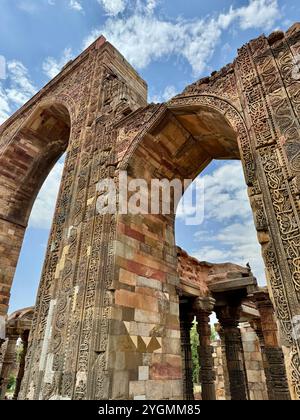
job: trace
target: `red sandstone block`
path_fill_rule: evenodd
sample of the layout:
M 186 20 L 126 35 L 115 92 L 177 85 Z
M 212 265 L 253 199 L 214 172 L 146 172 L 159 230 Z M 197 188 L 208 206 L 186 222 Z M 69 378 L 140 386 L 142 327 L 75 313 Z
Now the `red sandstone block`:
M 135 261 L 136 261 L 144 265 L 158 270 L 165 271 L 166 271 L 166 267 L 167 268 L 165 264 L 161 264 L 159 261 L 155 260 L 155 258 L 150 256 L 150 257 L 142 255 L 139 253 L 135 253 Z
M 117 257 L 117 262 L 119 266 L 142 277 L 150 278 L 164 282 L 166 281 L 166 273 L 162 272 L 162 271 L 151 268 L 137 262 L 125 259 L 121 257 Z
M 157 299 L 149 296 L 131 292 L 124 290 L 117 290 L 115 294 L 115 303 L 118 305 L 133 308 L 140 309 L 152 312 L 158 312 L 158 304 Z
M 127 225 L 121 222 L 119 222 L 118 225 L 118 231 L 123 234 L 137 240 L 141 242 L 145 242 L 145 235 L 139 231 L 135 229 L 133 229 Z
M 136 284 L 136 275 L 133 273 L 123 269 L 120 269 L 119 276 L 119 280 L 120 282 L 131 286 L 135 286 Z
M 136 230 L 129 227 L 125 225 L 125 235 L 126 235 L 141 242 L 145 242 L 145 235 Z
M 180 366 L 173 366 L 168 363 L 155 363 L 157 364 L 153 364 L 150 368 L 150 380 L 158 380 L 177 379 L 181 379 L 182 375 L 182 367 Z
M 138 263 L 136 263 L 132 261 L 131 263 L 130 261 L 130 267 L 138 268 L 139 271 L 138 274 L 145 277 L 155 279 L 153 280 L 158 280 L 162 282 L 165 282 L 166 278 L 166 273 L 163 272 L 159 270 L 156 270 L 154 269 Z

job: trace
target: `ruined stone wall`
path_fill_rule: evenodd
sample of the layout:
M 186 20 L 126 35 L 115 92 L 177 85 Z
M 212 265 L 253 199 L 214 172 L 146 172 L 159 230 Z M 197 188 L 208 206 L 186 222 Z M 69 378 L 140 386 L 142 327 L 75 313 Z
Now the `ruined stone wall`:
M 229 395 L 226 392 L 226 387 L 228 384 L 228 378 L 225 377 L 224 369 L 225 363 L 225 357 L 220 340 L 217 340 L 212 343 L 213 350 L 214 368 L 216 375 L 216 380 L 215 384 L 216 392 L 216 396 L 217 400 L 225 400 L 229 399 Z
M 259 341 L 258 337 L 248 323 L 242 323 L 240 327 L 241 331 L 244 354 L 245 366 L 248 384 L 248 398 L 251 400 L 268 400 L 265 375 Z M 230 400 L 230 394 L 228 382 L 228 374 L 226 371 L 226 359 L 221 341 L 218 340 L 212 343 L 214 351 L 213 355 L 214 359 L 214 367 L 216 374 L 216 395 L 218 400 Z
M 262 357 L 259 340 L 255 332 L 248 323 L 243 323 L 240 325 L 241 331 L 244 354 L 245 366 L 248 384 L 249 400 L 268 400 L 268 397 L 266 385 L 266 381 Z

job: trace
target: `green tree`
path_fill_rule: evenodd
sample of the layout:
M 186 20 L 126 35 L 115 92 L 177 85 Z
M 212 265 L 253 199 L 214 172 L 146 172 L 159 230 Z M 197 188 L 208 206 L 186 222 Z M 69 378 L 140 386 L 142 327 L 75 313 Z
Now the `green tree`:
M 15 387 L 16 381 L 16 380 L 15 376 L 11 375 L 10 376 L 7 388 L 8 392 L 13 392 Z
M 192 366 L 193 364 L 193 383 L 195 384 L 199 384 L 200 382 L 199 378 L 200 368 L 200 364 L 198 354 L 199 340 L 199 336 L 197 330 L 197 324 L 196 319 L 194 319 L 190 334 L 191 340 Z M 211 326 L 211 340 L 212 342 L 217 340 L 218 339 L 218 335 L 216 331 L 214 326 Z
M 211 342 L 213 342 L 217 340 L 218 340 L 219 337 L 217 332 L 216 331 L 214 326 L 212 324 L 211 326 Z
M 199 375 L 200 369 L 198 353 L 199 339 L 197 331 L 197 324 L 196 320 L 194 320 L 190 335 L 191 339 L 191 351 L 192 355 L 193 375 L 193 383 L 195 384 L 199 384 Z

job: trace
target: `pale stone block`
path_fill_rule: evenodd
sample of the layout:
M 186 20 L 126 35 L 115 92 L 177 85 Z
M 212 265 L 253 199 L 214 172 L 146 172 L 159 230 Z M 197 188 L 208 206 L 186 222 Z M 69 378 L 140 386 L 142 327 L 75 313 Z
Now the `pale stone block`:
M 40 359 L 39 370 L 42 371 L 45 369 L 46 360 L 48 348 L 52 331 L 52 326 L 51 328 L 54 311 L 57 301 L 55 300 L 51 300 L 50 303 L 49 308 L 46 325 L 44 338 L 41 355 Z
M 256 350 L 255 348 L 255 344 L 252 342 L 243 342 L 243 346 L 245 354 L 247 352 L 251 353 L 255 351 Z
M 151 336 L 151 334 L 153 330 L 156 326 L 156 324 L 152 323 L 154 324 L 139 322 L 130 322 L 129 331 L 131 335 L 144 336 L 144 337 Z
M 242 334 L 242 341 L 245 342 L 252 342 L 254 343 L 257 339 L 256 333 L 254 332 L 247 332 Z
M 156 380 L 150 380 L 146 381 L 146 395 L 147 399 L 158 400 L 159 400 L 163 399 L 163 395 L 164 381 Z
M 255 371 L 251 370 L 247 372 L 248 381 L 251 382 L 260 382 L 262 379 L 261 375 L 261 371 Z
M 0 316 L 0 339 L 4 340 L 6 337 L 6 317 L 2 316 Z
M 171 381 L 172 397 L 182 396 L 182 389 L 183 385 L 182 380 L 174 380 L 172 381 Z
M 147 311 L 136 309 L 135 312 L 135 321 L 147 323 L 147 322 L 151 323 L 160 324 L 161 321 L 159 313 Z
M 118 351 L 120 352 L 116 352 L 115 355 L 114 368 L 117 370 L 125 370 L 126 368 L 126 361 L 125 354 L 126 353 Z
M 133 396 L 144 395 L 146 391 L 145 382 L 143 381 L 131 381 L 129 385 L 129 392 L 130 396 Z
M 45 371 L 44 378 L 44 382 L 48 384 L 52 384 L 54 376 L 54 372 L 52 368 L 53 367 L 54 355 L 55 354 L 48 354 L 47 359 Z
M 146 400 L 146 395 L 137 395 L 139 396 L 135 396 L 134 399 L 135 400 Z
M 145 381 L 149 380 L 149 366 L 140 366 L 139 369 L 138 377 L 139 381 Z
M 133 260 L 134 258 L 134 252 L 135 252 L 131 247 L 124 243 L 119 241 L 115 241 L 115 254 L 121 257 L 129 260 Z
M 146 287 L 162 291 L 162 284 L 160 281 L 148 278 L 142 277 L 143 276 L 138 276 L 137 279 L 137 286 L 142 287 Z
M 129 376 L 128 371 L 118 371 L 114 373 L 112 385 L 112 399 L 126 399 L 128 394 L 129 389 Z
M 170 314 L 173 315 L 179 316 L 179 304 L 177 303 L 170 302 Z
M 162 341 L 163 352 L 167 354 L 170 354 L 177 355 L 181 354 L 181 343 L 179 339 L 163 338 Z
M 55 275 L 55 279 L 58 279 L 61 271 L 62 271 L 65 265 L 66 257 L 69 252 L 70 246 L 71 245 L 64 246 L 61 258 L 56 267 Z
M 180 331 L 178 330 L 174 330 L 168 329 L 166 334 L 166 338 L 167 337 L 175 339 L 179 339 L 180 337 Z

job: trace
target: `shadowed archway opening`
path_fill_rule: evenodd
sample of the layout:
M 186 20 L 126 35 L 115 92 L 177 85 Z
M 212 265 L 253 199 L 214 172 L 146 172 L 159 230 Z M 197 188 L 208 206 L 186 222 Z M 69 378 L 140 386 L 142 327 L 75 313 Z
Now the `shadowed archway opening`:
M 0 152 L 0 173 L 1 185 L 5 186 L 4 194 L 0 196 L 0 205 L 1 209 L 0 220 L 1 241 L 0 245 L 2 250 L 0 258 L 1 274 L 0 282 L 3 287 L 3 302 L 1 302 L 1 314 L 5 315 L 9 305 L 10 291 L 24 236 L 33 206 L 41 188 L 57 161 L 62 157 L 68 146 L 71 127 L 71 119 L 68 109 L 60 103 L 52 102 L 43 104 L 36 109 L 23 124 L 10 140 L 3 153 Z M 34 254 L 34 248 L 30 251 Z M 23 280 L 26 285 L 26 279 Z

